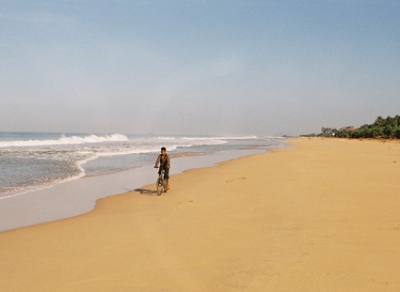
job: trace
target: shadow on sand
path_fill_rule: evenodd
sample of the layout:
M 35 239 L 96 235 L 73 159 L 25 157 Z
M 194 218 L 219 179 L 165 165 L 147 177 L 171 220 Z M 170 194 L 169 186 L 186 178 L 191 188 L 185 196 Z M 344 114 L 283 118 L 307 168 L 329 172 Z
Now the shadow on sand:
M 156 190 L 142 189 L 136 189 L 133 191 L 138 192 L 142 195 L 153 196 L 157 196 L 157 192 Z

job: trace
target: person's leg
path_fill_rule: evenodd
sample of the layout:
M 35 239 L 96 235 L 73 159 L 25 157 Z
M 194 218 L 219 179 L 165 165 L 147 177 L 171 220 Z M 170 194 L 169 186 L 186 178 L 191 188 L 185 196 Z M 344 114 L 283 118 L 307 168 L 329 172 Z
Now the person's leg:
M 166 190 L 169 190 L 170 189 L 169 182 L 169 169 L 165 169 L 164 171 L 164 175 L 165 185 Z

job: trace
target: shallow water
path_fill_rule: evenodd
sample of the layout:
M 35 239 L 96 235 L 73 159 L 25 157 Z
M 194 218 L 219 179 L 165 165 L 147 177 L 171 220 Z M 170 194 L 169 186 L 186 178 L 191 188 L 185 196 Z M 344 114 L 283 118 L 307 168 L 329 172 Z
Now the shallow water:
M 277 139 L 272 139 L 253 137 L 194 137 L 172 136 L 167 137 L 113 134 L 73 134 L 51 133 L 0 133 L 0 198 L 18 195 L 38 190 L 87 176 L 95 176 L 114 173 L 138 167 L 152 163 L 161 146 L 166 146 L 170 154 L 175 155 L 183 154 L 187 152 L 196 153 L 211 153 L 218 151 L 233 149 L 239 149 L 243 145 L 251 144 L 255 147 L 272 144 Z

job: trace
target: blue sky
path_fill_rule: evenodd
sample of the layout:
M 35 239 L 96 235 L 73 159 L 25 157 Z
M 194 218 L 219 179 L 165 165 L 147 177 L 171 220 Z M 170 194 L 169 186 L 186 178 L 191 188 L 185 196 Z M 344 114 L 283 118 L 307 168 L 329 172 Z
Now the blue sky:
M 0 131 L 48 131 L 63 132 L 189 134 L 236 135 L 292 135 L 317 132 L 323 127 L 358 126 L 375 121 L 375 117 L 400 114 L 400 1 L 350 0 L 292 0 L 268 1 L 234 0 L 230 1 L 186 0 L 95 1 L 87 0 L 52 1 L 0 0 Z

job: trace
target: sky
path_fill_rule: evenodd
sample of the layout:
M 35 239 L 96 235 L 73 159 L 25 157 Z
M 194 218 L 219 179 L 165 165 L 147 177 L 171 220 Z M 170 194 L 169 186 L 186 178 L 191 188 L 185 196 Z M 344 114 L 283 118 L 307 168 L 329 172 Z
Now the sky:
M 10 131 L 157 134 L 225 135 L 295 135 L 321 132 L 322 127 L 360 126 L 374 121 L 379 116 L 393 116 L 400 113 L 400 1 L 378 0 L 110 0 L 0 0 L 0 131 Z

